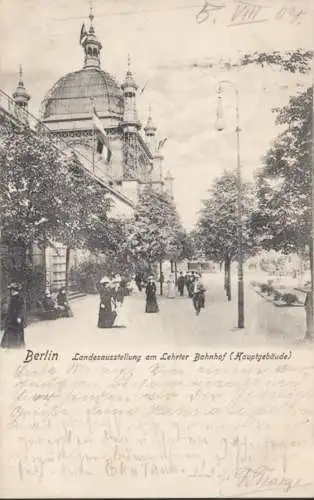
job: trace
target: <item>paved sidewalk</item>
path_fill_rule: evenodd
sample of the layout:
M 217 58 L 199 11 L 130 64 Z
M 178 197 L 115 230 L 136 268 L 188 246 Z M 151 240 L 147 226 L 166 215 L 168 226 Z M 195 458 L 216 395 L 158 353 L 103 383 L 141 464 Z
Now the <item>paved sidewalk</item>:
M 195 344 L 207 348 L 216 348 L 220 346 L 237 347 L 261 346 L 268 347 L 297 345 L 304 338 L 305 324 L 305 315 L 302 308 L 277 308 L 266 301 L 247 286 L 245 296 L 245 329 L 237 329 L 237 307 L 236 282 L 233 277 L 233 300 L 228 303 L 223 290 L 223 276 L 218 274 L 206 276 L 206 308 L 201 312 L 200 316 L 196 316 L 191 300 L 187 297 L 177 297 L 173 299 L 158 297 L 160 310 L 159 314 L 145 314 L 145 294 L 135 291 L 130 297 L 126 297 L 122 315 L 117 321 L 116 327 L 108 330 L 97 328 L 99 299 L 97 295 L 88 295 L 72 302 L 74 317 L 36 323 L 29 326 L 25 331 L 27 347 L 38 350 L 49 349 L 96 349 L 114 346 L 121 348 L 135 348 L 148 347 L 156 349 L 166 344 L 176 349 L 183 349 Z

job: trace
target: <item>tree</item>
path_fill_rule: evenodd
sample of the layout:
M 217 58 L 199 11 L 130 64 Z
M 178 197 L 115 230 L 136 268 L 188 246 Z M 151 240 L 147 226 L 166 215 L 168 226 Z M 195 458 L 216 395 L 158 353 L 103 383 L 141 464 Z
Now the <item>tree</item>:
M 278 68 L 291 73 L 300 73 L 305 74 L 311 71 L 313 56 L 313 51 L 302 49 L 291 50 L 282 52 L 276 51 L 246 53 L 241 59 L 238 65 L 245 66 L 255 64 L 262 67 L 269 66 L 277 67 Z
M 44 247 L 55 241 L 65 244 L 70 248 L 83 247 L 88 231 L 92 230 L 94 222 L 91 216 L 109 208 L 108 203 L 105 199 L 103 189 L 86 175 L 75 155 L 67 155 L 58 148 L 51 136 L 36 134 L 28 127 L 15 127 L 8 125 L 1 130 L 0 153 L 1 170 L 0 172 L 2 241 L 10 246 L 17 245 L 24 249 L 24 257 L 27 249 L 35 242 Z
M 236 174 L 232 171 L 224 171 L 221 177 L 217 178 L 214 182 L 212 187 L 208 192 L 208 198 L 204 200 L 197 226 L 198 238 L 201 243 L 202 248 L 206 257 L 218 262 L 224 262 L 225 272 L 225 288 L 228 300 L 231 300 L 231 261 L 237 258 L 238 249 L 237 230 L 238 225 L 237 210 L 237 181 Z M 255 251 L 256 246 L 253 234 L 250 215 L 254 205 L 254 200 L 252 186 L 248 183 L 242 183 L 243 243 L 244 256 L 247 257 Z
M 277 114 L 276 123 L 288 127 L 275 140 L 264 158 L 264 163 L 258 172 L 257 183 L 258 207 L 253 219 L 257 235 L 260 239 L 263 248 L 279 250 L 287 253 L 295 251 L 302 252 L 307 244 L 311 247 L 311 224 L 312 166 L 311 162 L 312 156 L 312 120 L 313 92 L 310 88 L 295 97 L 291 97 L 287 106 L 276 110 Z
M 182 237 L 183 231 L 177 211 L 171 199 L 164 193 L 159 193 L 148 187 L 141 192 L 135 211 L 134 218 L 130 221 L 128 229 L 128 250 L 131 259 L 137 266 L 144 267 L 148 270 L 152 270 L 152 267 L 156 262 L 160 262 L 160 274 L 162 271 L 162 262 L 167 258 L 174 260 L 179 259 L 183 252 Z

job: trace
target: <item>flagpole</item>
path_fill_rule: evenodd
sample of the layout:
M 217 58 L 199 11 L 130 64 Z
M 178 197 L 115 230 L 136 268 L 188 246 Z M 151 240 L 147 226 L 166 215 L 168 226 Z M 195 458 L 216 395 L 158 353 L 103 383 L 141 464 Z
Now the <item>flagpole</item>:
M 94 174 L 95 166 L 95 154 L 96 138 L 96 134 L 95 127 L 93 127 L 93 146 L 92 163 L 93 172 Z
M 94 174 L 95 166 L 95 153 L 96 137 L 96 133 L 95 128 L 93 122 L 94 103 L 94 101 L 93 97 L 90 98 L 91 102 L 92 118 L 93 136 L 92 155 L 92 169 Z

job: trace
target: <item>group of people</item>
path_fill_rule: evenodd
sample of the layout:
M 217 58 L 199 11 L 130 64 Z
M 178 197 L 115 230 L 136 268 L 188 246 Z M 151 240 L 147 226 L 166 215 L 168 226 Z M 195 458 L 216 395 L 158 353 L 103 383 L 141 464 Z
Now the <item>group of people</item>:
M 188 297 L 192 299 L 193 305 L 197 315 L 200 314 L 201 309 L 205 307 L 205 288 L 201 280 L 201 275 L 193 271 L 188 271 L 185 276 L 181 271 L 176 284 L 175 274 L 171 273 L 167 281 L 167 290 L 166 294 L 168 298 L 175 298 L 176 294 L 176 286 L 177 286 L 180 296 L 184 296 L 184 290 L 187 289 Z M 151 274 L 147 279 L 145 291 L 146 295 L 146 304 L 145 313 L 155 313 L 159 312 L 159 309 L 157 301 L 157 291 L 155 277 Z M 137 288 L 141 291 L 140 287 Z
M 56 319 L 60 317 L 72 317 L 73 315 L 72 311 L 69 304 L 65 287 L 61 287 L 58 292 L 55 301 L 53 298 L 49 290 L 46 290 L 43 298 L 38 301 L 38 316 L 44 319 Z
M 25 303 L 23 295 L 23 287 L 21 283 L 15 281 L 10 283 L 8 287 L 9 293 L 9 300 L 4 322 L 4 333 L 0 344 L 1 348 L 23 348 L 25 345 L 24 335 L 25 321 Z M 65 287 L 61 287 L 57 294 L 55 301 L 50 293 L 47 289 L 42 299 L 38 301 L 38 316 L 44 319 L 56 319 L 59 317 L 72 317 L 72 312 L 68 302 L 67 295 Z
M 100 281 L 100 301 L 98 319 L 98 328 L 112 328 L 118 315 L 121 316 L 122 310 L 125 294 L 125 284 L 120 275 L 117 275 L 111 279 L 105 275 Z

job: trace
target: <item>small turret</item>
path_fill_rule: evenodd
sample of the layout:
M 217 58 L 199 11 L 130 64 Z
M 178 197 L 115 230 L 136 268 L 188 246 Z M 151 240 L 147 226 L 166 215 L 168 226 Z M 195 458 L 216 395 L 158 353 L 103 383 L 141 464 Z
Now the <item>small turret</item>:
M 150 151 L 153 155 L 156 153 L 156 133 L 157 129 L 152 120 L 151 111 L 151 106 L 149 106 L 149 113 L 146 126 L 145 126 L 144 130 L 146 138 L 146 142 L 148 147 Z
M 125 79 L 121 86 L 124 96 L 124 114 L 122 126 L 126 132 L 133 132 L 138 130 L 141 128 L 141 124 L 138 118 L 137 111 L 136 100 L 136 96 L 138 87 L 135 81 L 133 74 L 131 70 L 131 63 L 130 56 L 128 56 L 128 68 Z
M 87 31 L 84 23 L 81 30 L 80 43 L 83 47 L 85 56 L 84 63 L 84 68 L 100 68 L 100 52 L 102 48 L 101 42 L 97 39 L 93 25 L 93 21 L 94 17 L 93 12 L 91 6 L 89 16 L 90 22 L 90 26 L 89 31 Z
M 174 178 L 171 173 L 169 169 L 164 180 L 165 186 L 165 190 L 168 195 L 172 198 L 173 198 L 173 184 Z
M 30 99 L 30 95 L 27 92 L 24 86 L 23 77 L 23 72 L 22 67 L 20 64 L 19 73 L 19 81 L 16 90 L 13 94 L 13 98 L 15 102 L 16 106 L 22 108 L 27 111 L 28 109 L 28 103 Z

